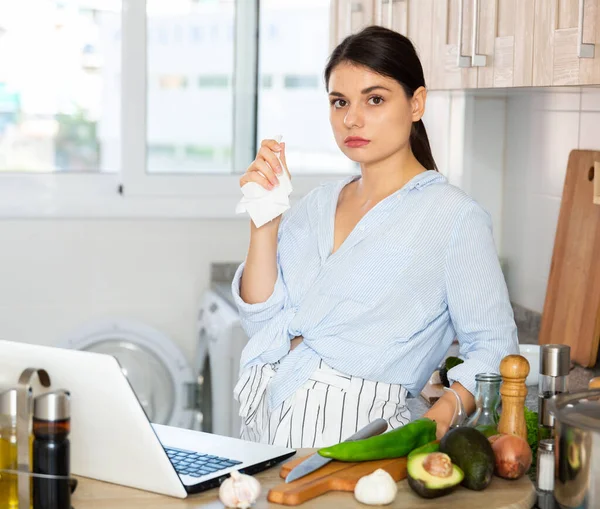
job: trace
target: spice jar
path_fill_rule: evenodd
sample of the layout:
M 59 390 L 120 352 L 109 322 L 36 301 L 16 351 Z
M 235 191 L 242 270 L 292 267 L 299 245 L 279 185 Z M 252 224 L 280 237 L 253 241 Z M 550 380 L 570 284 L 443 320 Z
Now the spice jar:
M 553 509 L 557 507 L 553 492 L 554 488 L 555 470 L 555 444 L 553 439 L 543 439 L 538 443 L 537 462 L 537 478 L 538 500 L 537 504 L 540 509 Z

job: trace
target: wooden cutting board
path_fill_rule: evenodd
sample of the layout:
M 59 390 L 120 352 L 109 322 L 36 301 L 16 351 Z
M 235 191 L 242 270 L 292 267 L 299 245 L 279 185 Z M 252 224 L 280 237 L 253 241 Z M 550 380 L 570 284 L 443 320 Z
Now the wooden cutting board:
M 406 467 L 407 463 L 407 458 L 396 458 L 398 459 L 380 460 L 356 463 L 350 463 L 333 461 L 316 471 L 288 484 L 284 483 L 274 487 L 269 492 L 267 498 L 269 502 L 287 505 L 298 505 L 331 491 L 346 491 L 353 492 L 357 483 L 360 478 L 373 472 L 379 468 L 386 470 L 397 482 L 407 477 Z M 283 465 L 279 475 L 284 479 L 292 469 L 307 458 L 298 458 Z
M 571 361 L 589 368 L 596 364 L 600 334 L 600 152 L 575 150 L 570 153 L 564 186 L 540 330 L 539 344 L 557 343 L 569 345 L 571 349 Z
M 359 478 L 372 472 L 377 468 L 383 468 L 397 480 L 406 478 L 406 457 L 390 460 L 385 460 L 357 463 L 345 463 L 333 461 L 321 469 L 291 483 L 275 485 L 268 491 L 267 499 L 271 508 L 272 504 L 295 505 L 308 501 L 306 506 L 312 509 L 347 508 L 365 508 L 354 498 L 353 491 Z M 397 484 L 398 490 L 396 498 L 389 507 L 395 509 L 460 509 L 485 507 L 487 509 L 531 509 L 536 499 L 536 491 L 529 477 L 525 476 L 517 480 L 510 481 L 494 477 L 491 484 L 484 491 L 472 491 L 460 486 L 449 495 L 434 499 L 424 499 L 415 494 L 409 486 L 407 481 L 403 480 Z M 280 477 L 285 478 L 291 469 L 308 457 L 304 456 L 284 464 L 280 471 Z M 261 509 L 260 503 L 256 509 Z

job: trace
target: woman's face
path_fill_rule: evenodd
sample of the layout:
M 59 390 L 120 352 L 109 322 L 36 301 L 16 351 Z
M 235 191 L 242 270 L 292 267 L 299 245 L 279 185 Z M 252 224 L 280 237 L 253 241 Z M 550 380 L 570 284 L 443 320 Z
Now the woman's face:
M 425 90 L 422 86 L 416 91 L 412 98 L 408 98 L 401 85 L 392 78 L 382 76 L 367 68 L 349 63 L 341 63 L 333 69 L 328 84 L 330 107 L 330 119 L 337 145 L 347 157 L 356 162 L 366 164 L 383 160 L 405 148 L 409 142 L 412 123 L 420 119 L 424 112 Z

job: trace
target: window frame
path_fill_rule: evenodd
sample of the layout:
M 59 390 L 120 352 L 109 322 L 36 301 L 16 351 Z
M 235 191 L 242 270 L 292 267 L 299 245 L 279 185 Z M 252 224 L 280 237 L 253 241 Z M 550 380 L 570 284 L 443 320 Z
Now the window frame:
M 122 0 L 121 22 L 122 30 L 121 62 L 128 62 L 121 70 L 121 169 L 120 173 L 82 172 L 28 173 L 24 172 L 0 172 L 0 218 L 77 218 L 82 217 L 105 218 L 236 218 L 235 207 L 241 196 L 239 185 L 240 174 L 255 156 L 256 148 L 258 85 L 258 48 L 259 0 L 238 0 L 236 4 L 235 39 L 235 55 L 243 51 L 245 58 L 236 58 L 234 74 L 233 167 L 241 170 L 228 174 L 149 174 L 146 170 L 147 130 L 146 125 L 147 103 L 147 79 L 146 0 Z M 341 178 L 344 174 L 323 174 L 293 176 L 292 203 L 323 182 Z

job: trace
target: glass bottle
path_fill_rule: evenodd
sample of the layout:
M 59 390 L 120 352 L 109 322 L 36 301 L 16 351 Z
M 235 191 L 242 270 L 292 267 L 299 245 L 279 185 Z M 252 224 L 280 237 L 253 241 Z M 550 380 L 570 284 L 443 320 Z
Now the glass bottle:
M 71 509 L 71 492 L 69 483 L 70 467 L 70 443 L 68 437 L 70 430 L 70 394 L 63 389 L 37 396 L 34 400 L 33 423 L 34 440 L 33 445 L 33 473 L 57 477 L 51 478 L 34 477 L 33 486 L 33 509 Z
M 16 389 L 10 389 L 0 394 L 0 470 L 17 470 L 18 466 L 17 451 L 17 393 Z M 0 473 L 0 507 L 11 509 L 18 509 L 19 504 L 18 495 L 18 479 L 16 474 Z
M 13 388 L 0 393 L 0 471 L 5 470 L 11 470 L 16 471 L 18 467 L 17 419 L 17 389 Z M 0 473 L 0 508 L 15 509 L 19 509 L 18 486 L 18 478 L 17 474 Z M 32 441 L 33 437 L 30 432 L 29 439 L 29 461 L 31 466 L 32 457 L 31 455 L 32 449 Z M 28 406 L 32 401 L 28 398 Z
M 501 401 L 500 388 L 502 381 L 501 375 L 496 373 L 478 373 L 475 378 L 476 382 L 475 395 L 476 410 L 466 422 L 466 426 L 474 427 L 481 425 L 490 425 L 497 426 L 499 420 L 498 407 Z

